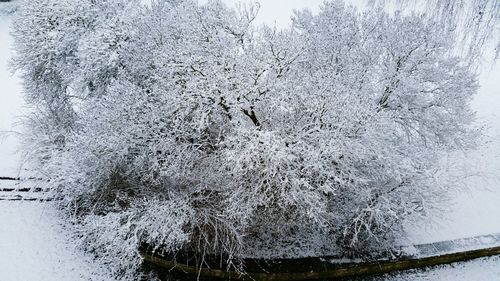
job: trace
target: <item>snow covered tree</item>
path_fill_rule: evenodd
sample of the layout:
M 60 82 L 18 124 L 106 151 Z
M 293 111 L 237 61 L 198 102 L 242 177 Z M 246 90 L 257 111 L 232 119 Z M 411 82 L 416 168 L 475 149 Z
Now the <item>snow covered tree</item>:
M 143 4 L 139 1 L 70 1 L 38 0 L 21 11 L 14 30 L 19 53 L 15 63 L 24 76 L 28 100 L 38 108 L 33 116 L 43 115 L 45 119 L 32 129 L 42 136 L 56 132 L 62 139 L 56 146 L 41 144 L 35 136 L 35 147 L 46 151 L 40 169 L 49 177 L 59 205 L 78 225 L 81 239 L 86 248 L 111 265 L 117 275 L 127 277 L 141 262 L 135 251 L 142 245 L 169 252 L 183 251 L 223 258 L 229 266 L 237 266 L 238 259 L 244 257 L 292 257 L 339 254 L 366 258 L 394 251 L 394 242 L 404 236 L 403 222 L 427 215 L 428 210 L 439 206 L 450 187 L 438 183 L 433 176 L 441 156 L 456 150 L 473 148 L 475 140 L 470 100 L 477 89 L 476 77 L 461 59 L 453 55 L 454 37 L 438 28 L 434 19 L 420 14 L 387 14 L 381 8 L 362 13 L 339 1 L 325 2 L 319 14 L 313 16 L 309 11 L 296 12 L 292 28 L 280 30 L 252 25 L 259 9 L 249 6 L 235 11 L 214 0 L 200 6 L 193 0 L 166 0 Z
M 393 6 L 402 11 L 410 12 L 416 10 L 423 11 L 438 24 L 437 28 L 453 37 L 453 47 L 455 55 L 460 55 L 470 68 L 477 70 L 484 63 L 483 56 L 486 51 L 492 50 L 495 54 L 495 62 L 500 54 L 500 40 L 499 25 L 500 9 L 496 0 L 478 0 L 474 1 L 458 0 L 421 0 L 417 1 L 397 0 L 368 0 L 367 3 L 369 8 Z
M 476 89 L 475 77 L 449 53 L 453 41 L 447 35 L 434 28 L 435 22 L 420 15 L 402 16 L 398 14 L 390 16 L 377 11 L 360 16 L 356 11 L 339 3 L 333 2 L 325 5 L 319 15 L 313 17 L 307 13 L 298 14 L 295 20 L 310 44 L 306 49 L 309 54 L 304 67 L 299 73 L 311 73 L 311 69 L 317 70 L 311 76 L 313 85 L 318 85 L 317 93 L 333 90 L 331 94 L 322 94 L 330 100 L 334 97 L 341 97 L 344 119 L 353 123 L 338 129 L 347 137 L 341 145 L 331 146 L 337 148 L 346 147 L 336 162 L 345 167 L 347 183 L 341 185 L 333 201 L 341 210 L 338 217 L 343 220 L 338 225 L 344 227 L 344 238 L 351 247 L 360 241 L 360 234 L 368 240 L 368 244 L 359 243 L 358 247 L 372 251 L 372 246 L 378 244 L 380 236 L 396 234 L 393 230 L 401 226 L 402 214 L 425 211 L 424 205 L 431 206 L 446 190 L 431 179 L 440 154 L 456 149 L 469 148 L 475 143 L 469 128 L 474 116 L 467 106 Z M 323 107 L 327 108 L 329 103 L 324 102 Z

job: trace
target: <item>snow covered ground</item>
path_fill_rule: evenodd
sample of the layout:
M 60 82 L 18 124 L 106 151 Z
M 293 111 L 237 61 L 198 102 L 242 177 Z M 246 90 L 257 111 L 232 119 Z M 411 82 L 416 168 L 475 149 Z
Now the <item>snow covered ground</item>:
M 483 258 L 467 262 L 455 263 L 450 265 L 434 267 L 433 269 L 408 271 L 403 273 L 393 274 L 375 278 L 369 281 L 459 281 L 500 281 L 500 256 L 495 256 L 497 257 Z
M 79 251 L 71 241 L 69 233 L 62 226 L 54 211 L 46 204 L 37 202 L 15 201 L 0 201 L 0 280 L 5 281 L 100 281 L 108 280 L 103 269 L 92 263 L 90 258 Z
M 106 276 L 105 270 L 92 262 L 91 258 L 80 252 L 71 241 L 69 232 L 62 227 L 61 223 L 51 206 L 40 202 L 13 201 L 0 201 L 0 281 L 103 281 L 112 279 Z M 358 279 L 358 281 L 408 281 L 500 281 L 500 256 L 478 259 L 472 261 L 437 267 L 422 271 L 411 271 L 374 278 Z

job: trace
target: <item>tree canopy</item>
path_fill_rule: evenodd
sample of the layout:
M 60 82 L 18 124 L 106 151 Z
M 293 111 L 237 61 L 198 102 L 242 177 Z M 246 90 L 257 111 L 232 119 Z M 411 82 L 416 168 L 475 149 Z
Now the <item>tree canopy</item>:
M 281 30 L 252 24 L 259 8 L 247 5 L 236 11 L 215 0 L 202 5 L 193 0 L 163 0 L 144 5 L 139 1 L 112 0 L 100 1 L 88 0 L 76 1 L 35 0 L 22 7 L 14 28 L 17 54 L 14 63 L 23 76 L 26 99 L 35 109 L 27 121 L 26 152 L 38 165 L 39 172 L 47 178 L 60 206 L 78 227 L 82 245 L 109 264 L 118 276 L 129 277 L 141 262 L 135 250 L 144 243 L 168 252 L 183 251 L 221 256 L 233 267 L 241 257 L 294 257 L 337 254 L 367 258 L 395 251 L 395 241 L 404 236 L 404 222 L 427 216 L 429 210 L 439 208 L 451 187 L 435 179 L 440 157 L 446 153 L 474 148 L 476 139 L 470 102 L 477 89 L 477 77 L 464 59 L 453 52 L 456 41 L 454 33 L 439 27 L 437 19 L 423 14 L 388 14 L 380 8 L 362 12 L 340 1 L 325 2 L 317 15 L 304 10 L 295 13 L 292 27 Z

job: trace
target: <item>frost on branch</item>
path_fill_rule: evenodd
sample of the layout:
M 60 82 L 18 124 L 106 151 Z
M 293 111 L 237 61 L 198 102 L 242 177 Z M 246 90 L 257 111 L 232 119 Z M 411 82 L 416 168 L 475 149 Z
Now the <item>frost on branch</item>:
M 29 154 L 40 163 L 40 172 L 48 176 L 61 208 L 77 225 L 83 246 L 112 266 L 117 276 L 128 277 L 140 265 L 137 248 L 146 243 L 154 251 L 188 252 L 201 257 L 218 256 L 230 267 L 238 267 L 238 259 L 244 257 L 295 257 L 334 254 L 367 258 L 391 252 L 397 240 L 404 236 L 403 222 L 427 216 L 429 210 L 440 206 L 450 187 L 437 182 L 434 177 L 440 156 L 452 151 L 472 149 L 475 141 L 470 100 L 477 89 L 476 78 L 462 61 L 451 54 L 454 36 L 436 27 L 436 22 L 422 15 L 389 15 L 378 9 L 363 13 L 338 1 L 326 2 L 317 16 L 303 10 L 296 13 L 291 27 L 284 30 L 252 25 L 258 9 L 244 6 L 237 12 L 216 1 L 201 5 L 189 0 L 156 1 L 145 7 L 137 1 L 66 1 L 38 0 L 22 9 L 14 27 L 18 54 L 14 64 L 23 74 L 27 99 L 35 109 L 29 123 L 32 134 L 26 141 Z

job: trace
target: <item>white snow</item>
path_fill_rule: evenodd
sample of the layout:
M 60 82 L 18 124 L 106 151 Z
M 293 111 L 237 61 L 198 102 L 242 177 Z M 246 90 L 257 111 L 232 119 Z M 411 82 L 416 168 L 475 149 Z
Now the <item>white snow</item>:
M 49 205 L 37 202 L 15 201 L 0 201 L 0 280 L 5 281 L 85 281 L 89 280 L 96 281 L 107 280 L 103 269 L 93 264 L 90 258 L 79 251 L 71 241 L 69 232 L 63 228 L 54 211 Z
M 457 280 L 466 281 L 496 281 L 500 280 L 500 256 L 494 256 L 496 257 L 483 258 L 465 262 L 455 263 L 450 265 L 434 267 L 433 269 L 414 271 L 408 271 L 400 274 L 388 275 L 375 280 L 394 281 L 459 281 Z
M 5 281 L 79 281 L 90 280 L 95 281 L 108 280 L 103 269 L 92 263 L 91 259 L 77 249 L 71 242 L 69 233 L 61 225 L 53 209 L 48 205 L 36 202 L 10 201 L 0 201 L 0 280 Z M 453 281 L 457 280 L 468 281 L 491 281 L 500 280 L 500 258 L 498 256 L 438 267 L 423 271 L 411 271 L 382 277 L 378 280 L 395 281 Z

